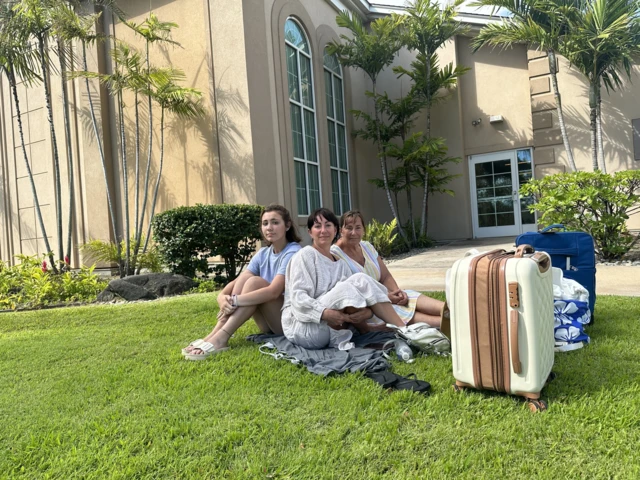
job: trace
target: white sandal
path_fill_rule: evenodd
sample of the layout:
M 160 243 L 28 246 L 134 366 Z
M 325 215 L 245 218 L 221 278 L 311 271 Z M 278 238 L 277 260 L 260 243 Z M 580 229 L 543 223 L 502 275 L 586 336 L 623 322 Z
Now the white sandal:
M 197 339 L 192 342 L 186 347 L 181 350 L 182 356 L 190 354 L 192 350 L 199 347 L 205 341 L 202 339 Z
M 229 347 L 226 347 L 218 349 L 215 348 L 214 345 L 208 342 L 203 342 L 198 346 L 194 348 L 201 350 L 203 352 L 199 354 L 194 354 L 190 353 L 185 355 L 185 360 L 197 361 L 204 360 L 210 356 L 229 349 Z

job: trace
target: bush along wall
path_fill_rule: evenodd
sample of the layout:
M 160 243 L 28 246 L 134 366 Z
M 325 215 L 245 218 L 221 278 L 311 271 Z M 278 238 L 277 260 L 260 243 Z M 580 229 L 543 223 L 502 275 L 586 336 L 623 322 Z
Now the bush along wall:
M 258 205 L 234 204 L 205 205 L 198 204 L 194 206 L 183 206 L 155 215 L 153 222 L 154 239 L 164 262 L 173 272 L 194 278 L 199 275 L 207 277 L 212 274 L 215 282 L 222 283 L 233 281 L 255 252 L 256 244 L 260 237 L 259 222 L 263 207 Z M 224 264 L 208 266 L 208 258 L 220 255 Z

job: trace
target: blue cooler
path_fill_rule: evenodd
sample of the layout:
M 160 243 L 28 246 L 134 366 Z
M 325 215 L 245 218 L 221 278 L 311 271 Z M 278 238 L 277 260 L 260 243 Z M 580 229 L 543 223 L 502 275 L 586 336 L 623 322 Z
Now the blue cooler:
M 538 232 L 529 232 L 519 235 L 516 239 L 516 245 L 528 244 L 534 247 L 536 251 L 542 251 L 548 253 L 552 260 L 552 266 L 561 269 L 565 278 L 574 280 L 586 288 L 589 293 L 589 308 L 593 319 L 596 297 L 596 266 L 595 249 L 593 237 L 585 232 L 567 231 L 563 224 L 553 224 Z

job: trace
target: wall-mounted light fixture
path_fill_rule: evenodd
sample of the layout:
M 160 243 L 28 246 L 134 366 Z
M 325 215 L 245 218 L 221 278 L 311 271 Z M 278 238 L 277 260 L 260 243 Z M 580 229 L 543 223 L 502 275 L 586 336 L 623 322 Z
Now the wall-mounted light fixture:
M 490 123 L 493 124 L 498 123 L 502 123 L 504 120 L 503 116 L 501 115 L 491 115 L 489 119 Z
M 482 120 L 482 118 L 479 118 L 472 120 L 472 126 L 476 127 L 477 126 L 481 124 Z

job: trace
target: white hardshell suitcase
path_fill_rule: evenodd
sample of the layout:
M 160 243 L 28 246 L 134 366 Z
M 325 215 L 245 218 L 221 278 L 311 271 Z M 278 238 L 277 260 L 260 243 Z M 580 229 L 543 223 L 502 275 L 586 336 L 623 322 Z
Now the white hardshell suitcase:
M 522 396 L 528 399 L 530 408 L 535 411 L 546 409 L 546 404 L 540 400 L 540 393 L 550 376 L 554 360 L 554 327 L 552 273 L 550 256 L 543 252 L 534 253 L 530 246 L 522 246 L 516 253 L 499 250 L 467 256 L 455 262 L 448 275 L 448 300 L 450 311 L 453 370 L 457 390 L 469 387 L 479 389 L 490 389 Z

